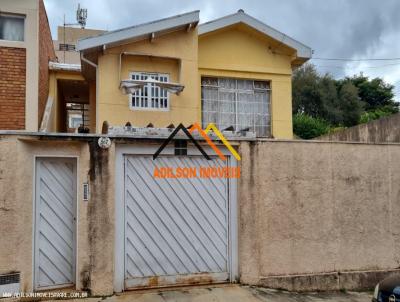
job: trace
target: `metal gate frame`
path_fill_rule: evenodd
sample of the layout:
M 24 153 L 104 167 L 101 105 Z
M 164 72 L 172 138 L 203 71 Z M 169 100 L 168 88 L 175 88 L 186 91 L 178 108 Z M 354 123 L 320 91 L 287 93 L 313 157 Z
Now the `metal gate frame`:
M 64 288 L 73 286 L 76 287 L 78 280 L 78 256 L 77 258 L 78 250 L 78 211 L 79 189 L 79 156 L 57 155 L 33 155 L 33 185 L 32 193 L 33 191 L 32 214 L 33 215 L 32 222 L 33 222 L 32 226 L 32 288 L 35 290 L 48 290 L 60 288 Z M 75 185 L 76 189 L 75 196 L 75 209 L 74 239 L 73 237 L 74 245 L 74 270 L 73 275 L 74 279 L 72 284 L 58 285 L 36 288 L 36 272 L 35 265 L 37 257 L 36 244 L 37 246 L 37 227 L 36 223 L 37 219 L 38 194 L 37 187 L 37 161 L 44 159 L 49 159 L 58 160 L 69 159 L 74 160 L 75 170 Z
M 125 290 L 125 249 L 124 245 L 125 239 L 125 228 L 124 213 L 125 209 L 124 178 L 125 180 L 124 159 L 125 155 L 151 155 L 155 153 L 159 146 L 158 144 L 154 145 L 148 144 L 126 145 L 120 145 L 116 144 L 116 152 L 115 187 L 115 232 L 114 275 L 114 292 L 121 292 Z M 239 281 L 238 252 L 238 229 L 237 190 L 237 179 L 231 177 L 228 181 L 229 192 L 228 195 L 228 266 L 229 280 L 233 283 Z M 222 146 L 218 146 L 223 154 L 228 157 L 230 167 L 237 167 L 237 160 L 232 156 L 229 150 Z M 201 155 L 200 150 L 188 146 L 187 155 Z M 174 155 L 174 148 L 168 145 L 161 153 L 167 155 Z M 214 152 L 209 146 L 203 146 L 204 150 L 209 154 L 214 154 Z

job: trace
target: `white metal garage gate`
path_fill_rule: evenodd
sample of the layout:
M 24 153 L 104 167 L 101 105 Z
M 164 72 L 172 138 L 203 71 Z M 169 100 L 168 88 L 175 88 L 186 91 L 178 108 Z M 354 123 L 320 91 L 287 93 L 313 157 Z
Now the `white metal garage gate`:
M 230 204 L 230 182 L 225 178 L 154 178 L 154 167 L 191 167 L 224 166 L 228 164 L 217 158 L 209 161 L 201 156 L 160 156 L 155 160 L 149 155 L 124 155 L 122 159 L 124 163 L 124 206 L 124 223 L 123 230 L 124 234 L 123 275 L 125 289 L 133 288 L 165 286 L 169 285 L 226 282 L 232 280 L 232 250 L 231 245 L 229 216 Z

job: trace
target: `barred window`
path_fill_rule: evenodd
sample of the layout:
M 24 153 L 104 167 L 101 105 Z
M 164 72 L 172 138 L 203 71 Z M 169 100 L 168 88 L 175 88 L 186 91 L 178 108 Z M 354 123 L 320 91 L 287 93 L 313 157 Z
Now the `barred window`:
M 131 96 L 130 108 L 134 110 L 136 109 L 143 110 L 152 110 L 169 111 L 169 94 L 167 90 L 159 87 L 152 83 L 147 83 L 144 87 L 134 92 Z M 169 82 L 169 74 L 154 73 L 140 72 L 135 72 L 131 75 L 133 80 L 143 80 L 143 81 L 151 79 L 162 82 Z
M 219 129 L 223 130 L 229 127 L 233 127 L 234 131 L 238 131 L 247 129 L 254 132 L 260 137 L 269 137 L 271 132 L 270 99 L 270 81 L 264 81 L 227 78 L 202 77 L 201 81 L 202 105 L 202 119 L 203 127 L 205 127 L 210 123 L 215 123 Z
M 66 44 L 60 43 L 59 46 L 59 51 L 75 51 L 76 48 L 74 44 Z

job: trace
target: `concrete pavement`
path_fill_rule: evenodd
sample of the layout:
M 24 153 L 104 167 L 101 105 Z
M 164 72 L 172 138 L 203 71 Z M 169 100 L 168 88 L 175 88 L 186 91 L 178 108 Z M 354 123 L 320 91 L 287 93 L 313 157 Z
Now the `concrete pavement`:
M 323 292 L 313 293 L 297 293 L 246 286 L 234 285 L 220 285 L 218 286 L 202 286 L 160 290 L 132 291 L 109 297 L 105 297 L 81 299 L 72 301 L 87 302 L 179 302 L 257 302 L 367 302 L 371 301 L 371 297 L 372 293 L 364 292 L 339 292 L 327 293 Z

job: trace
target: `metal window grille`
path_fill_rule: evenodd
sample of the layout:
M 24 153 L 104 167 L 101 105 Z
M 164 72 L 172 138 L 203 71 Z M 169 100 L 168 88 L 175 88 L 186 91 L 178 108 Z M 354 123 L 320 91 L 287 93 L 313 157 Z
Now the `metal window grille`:
M 255 132 L 258 137 L 266 137 L 270 136 L 271 121 L 270 110 L 270 82 L 266 81 L 250 80 L 226 78 L 221 78 L 203 77 L 201 82 L 202 88 L 202 119 L 203 127 L 206 127 L 208 123 L 215 123 L 220 130 L 233 126 L 235 131 L 248 130 Z
M 75 45 L 71 44 L 66 44 L 60 43 L 59 46 L 59 50 L 62 51 L 75 51 Z
M 68 103 L 66 104 L 67 116 L 67 128 L 73 129 L 81 126 L 84 127 L 89 127 L 90 123 L 90 119 L 89 112 L 90 105 L 89 104 L 77 103 Z
M 163 110 L 169 110 L 169 94 L 167 90 L 159 87 L 152 83 L 148 83 L 142 88 L 133 93 L 131 97 L 131 109 Z M 144 80 L 153 79 L 162 82 L 169 82 L 169 75 L 160 73 L 133 72 L 132 75 L 132 80 Z
M 175 140 L 174 145 L 175 149 L 173 150 L 175 151 L 174 154 L 177 155 L 187 155 L 187 141 L 185 140 Z
M 20 273 L 14 273 L 10 274 L 0 275 L 0 285 L 5 285 L 9 284 L 18 283 L 20 282 Z

